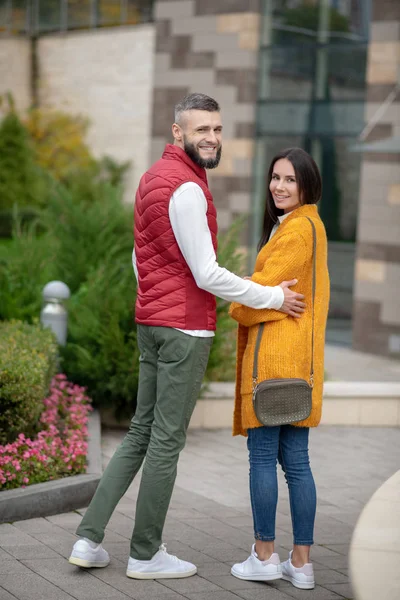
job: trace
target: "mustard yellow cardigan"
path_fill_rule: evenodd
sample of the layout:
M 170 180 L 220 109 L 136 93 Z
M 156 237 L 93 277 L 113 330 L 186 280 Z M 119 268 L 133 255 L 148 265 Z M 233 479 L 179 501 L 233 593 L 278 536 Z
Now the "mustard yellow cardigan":
M 270 309 L 254 309 L 232 302 L 229 313 L 238 323 L 235 405 L 233 428 L 233 435 L 247 435 L 247 429 L 262 426 L 255 416 L 252 404 L 252 373 L 255 344 L 259 323 L 266 322 L 259 351 L 258 370 L 258 381 L 273 378 L 301 378 L 309 380 L 311 357 L 312 309 L 312 258 L 313 240 L 311 223 L 304 217 L 310 217 L 315 224 L 317 240 L 316 261 L 315 317 L 314 330 L 314 387 L 312 395 L 312 410 L 309 417 L 295 425 L 313 428 L 319 424 L 321 417 L 324 368 L 324 352 L 325 332 L 329 300 L 329 277 L 327 265 L 327 240 L 324 226 L 319 216 L 315 205 L 304 205 L 293 211 L 282 221 L 273 237 L 261 250 L 256 259 L 255 272 L 250 279 L 262 285 L 273 286 L 295 278 L 299 281 L 292 289 L 304 294 L 307 307 L 301 318 L 295 318 L 278 311 Z

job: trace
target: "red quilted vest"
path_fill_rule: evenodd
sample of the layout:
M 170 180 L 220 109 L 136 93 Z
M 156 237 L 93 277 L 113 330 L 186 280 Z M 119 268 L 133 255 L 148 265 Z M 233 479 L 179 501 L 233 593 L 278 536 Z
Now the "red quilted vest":
M 154 326 L 163 326 L 191 330 L 216 330 L 216 302 L 214 296 L 198 287 L 176 241 L 171 225 L 168 212 L 170 199 L 175 190 L 186 182 L 194 182 L 202 188 L 207 201 L 207 218 L 215 251 L 217 247 L 217 229 L 216 212 L 207 182 L 206 171 L 194 163 L 184 151 L 175 145 L 167 144 L 161 159 L 154 164 L 141 178 L 136 195 L 134 215 L 134 231 L 135 251 L 139 278 L 136 305 L 136 323 Z

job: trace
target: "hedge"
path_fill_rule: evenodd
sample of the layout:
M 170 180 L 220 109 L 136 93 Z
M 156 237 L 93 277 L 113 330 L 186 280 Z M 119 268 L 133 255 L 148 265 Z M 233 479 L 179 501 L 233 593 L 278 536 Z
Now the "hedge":
M 38 430 L 40 416 L 44 409 L 44 400 L 47 395 L 52 377 L 56 374 L 57 362 L 57 344 L 52 332 L 36 324 L 31 325 L 20 321 L 0 322 L 0 444 L 9 443 L 15 440 L 19 434 L 31 435 Z

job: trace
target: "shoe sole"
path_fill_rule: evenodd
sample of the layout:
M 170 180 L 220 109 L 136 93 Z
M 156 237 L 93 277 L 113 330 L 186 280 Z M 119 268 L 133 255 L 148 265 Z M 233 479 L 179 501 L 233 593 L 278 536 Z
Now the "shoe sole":
M 231 574 L 237 578 L 244 580 L 257 581 L 270 581 L 280 579 L 282 578 L 282 573 L 273 574 L 267 575 L 258 575 L 248 576 L 239 574 L 232 569 L 231 570 Z
M 126 573 L 127 577 L 137 579 L 167 579 L 186 578 L 195 575 L 197 572 L 197 568 L 187 572 L 173 573 L 163 572 L 165 573 L 153 573 L 137 572 L 127 571 Z
M 315 581 L 311 583 L 305 582 L 299 582 L 290 576 L 282 575 L 283 579 L 290 582 L 293 586 L 299 589 L 304 589 L 306 590 L 315 588 Z
M 69 563 L 83 568 L 102 568 L 108 566 L 109 562 L 111 561 L 93 562 L 75 557 L 70 557 L 69 559 Z

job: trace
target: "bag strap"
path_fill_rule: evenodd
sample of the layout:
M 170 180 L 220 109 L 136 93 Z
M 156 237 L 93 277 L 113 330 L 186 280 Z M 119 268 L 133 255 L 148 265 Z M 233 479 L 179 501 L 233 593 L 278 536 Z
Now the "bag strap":
M 314 222 L 308 217 L 303 217 L 308 219 L 312 226 L 313 242 L 313 265 L 312 288 L 312 335 L 311 340 L 312 344 L 310 376 L 309 381 L 310 387 L 313 387 L 314 383 L 314 336 L 315 304 L 316 273 L 316 232 Z M 257 384 L 258 360 L 259 349 L 264 328 L 265 322 L 259 324 L 255 348 L 252 379 L 253 381 L 253 390 Z

